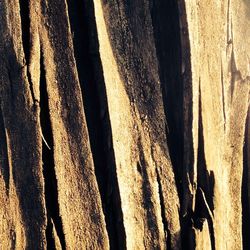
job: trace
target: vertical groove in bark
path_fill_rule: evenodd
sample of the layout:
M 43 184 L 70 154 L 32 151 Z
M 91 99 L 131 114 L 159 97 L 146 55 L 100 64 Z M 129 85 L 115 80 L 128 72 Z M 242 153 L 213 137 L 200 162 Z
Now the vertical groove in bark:
M 196 187 L 196 175 L 195 177 L 196 169 L 195 163 L 196 153 L 197 153 L 195 147 L 197 142 L 195 141 L 196 135 L 198 129 L 199 128 L 195 127 L 197 120 L 197 116 L 196 112 L 194 96 L 195 96 L 194 91 L 192 71 L 191 56 L 190 31 L 188 27 L 187 8 L 185 0 L 180 0 L 178 3 L 179 19 L 179 23 L 181 46 L 181 78 L 183 90 L 182 94 L 183 94 L 183 141 L 183 166 L 181 174 L 181 189 L 180 193 L 181 197 L 180 201 L 181 209 L 180 209 L 182 244 L 184 246 L 190 242 L 193 238 L 191 227 L 192 227 L 191 218 L 193 212 L 194 200 L 194 190 Z
M 215 250 L 215 241 L 213 223 L 213 213 L 214 207 L 213 203 L 214 189 L 214 175 L 212 170 L 210 173 L 207 171 L 206 158 L 205 160 L 204 140 L 203 129 L 202 112 L 201 93 L 199 90 L 199 117 L 198 138 L 197 173 L 197 190 L 195 202 L 195 209 L 193 217 L 194 226 L 202 231 L 205 220 L 207 220 L 212 250 Z
M 83 96 L 83 107 L 85 112 L 91 147 L 94 162 L 95 172 L 101 197 L 110 243 L 110 249 L 125 249 L 125 233 L 123 224 L 120 197 L 115 169 L 116 169 L 113 149 L 112 136 L 108 107 L 102 67 L 99 52 L 99 47 L 96 28 L 93 3 L 92 0 L 79 1 L 71 1 L 67 1 L 70 24 L 74 47 L 74 54 L 76 62 L 78 74 Z
M 242 199 L 241 197 L 242 205 L 242 227 L 243 245 L 243 249 L 249 249 L 250 245 L 249 233 L 250 231 L 250 211 L 249 200 L 250 202 L 249 195 L 249 181 L 250 161 L 249 163 L 250 157 L 249 159 L 250 151 L 249 153 L 250 147 L 249 149 L 250 143 L 250 136 L 249 131 L 250 127 L 249 120 L 250 122 L 249 112 L 249 108 L 248 111 L 248 115 L 246 121 L 245 132 L 245 136 L 243 152 L 243 168 L 242 189 Z
M 53 225 L 51 221 L 52 219 L 55 226 L 56 232 L 60 240 L 61 246 L 63 250 L 66 249 L 65 240 L 63 229 L 62 222 L 59 211 L 58 196 L 58 192 L 57 181 L 55 173 L 55 168 L 53 150 L 53 139 L 48 102 L 47 86 L 46 85 L 45 74 L 42 54 L 41 57 L 41 61 L 40 65 L 41 69 L 40 82 L 40 114 L 41 132 L 43 137 L 42 150 L 42 157 L 43 171 L 45 187 L 45 196 L 47 215 L 47 224 L 46 235 L 47 245 L 48 249 L 55 249 L 55 242 L 52 235 L 53 229 Z
M 157 223 L 157 219 L 156 215 L 152 212 L 154 209 L 154 195 L 153 191 L 151 187 L 150 176 L 147 171 L 147 168 L 151 167 L 150 166 L 150 165 L 147 161 L 145 153 L 143 150 L 142 141 L 140 137 L 139 140 L 138 146 L 139 150 L 139 160 L 137 163 L 137 170 L 140 170 L 140 173 L 142 177 L 142 181 L 141 185 L 142 189 L 142 206 L 145 210 L 147 220 L 143 223 L 148 227 L 149 231 L 148 236 L 151 238 L 155 239 L 159 239 L 160 233 L 159 227 L 158 227 Z M 159 200 L 160 198 L 159 206 L 163 205 L 161 198 L 163 198 L 159 192 Z M 163 224 L 165 220 L 165 215 L 161 219 Z M 160 246 L 159 242 L 154 248 L 160 247 Z M 148 248 L 147 244 L 145 244 L 145 248 L 147 249 Z M 168 225 L 166 224 L 165 224 L 166 227 Z M 159 191 L 160 193 L 160 189 L 159 187 Z M 163 209 L 163 207 L 160 208 Z M 161 212 L 163 211 L 162 209 Z M 161 216 L 163 215 L 162 213 Z M 165 246 L 165 241 L 164 244 Z M 164 227 L 164 223 L 163 226 Z
M 20 12 L 21 21 L 22 33 L 22 42 L 24 54 L 25 61 L 24 64 L 26 66 L 27 80 L 28 78 L 29 87 L 31 95 L 33 102 L 34 105 L 35 103 L 35 97 L 34 93 L 32 80 L 31 78 L 31 74 L 29 69 L 30 59 L 30 43 L 31 45 L 30 38 L 30 0 L 19 0 Z
M 191 228 L 192 206 L 192 198 L 190 195 L 189 185 L 194 183 L 194 170 L 192 169 L 194 162 L 193 147 L 192 143 L 193 135 L 193 98 L 191 77 L 190 48 L 185 5 L 183 1 L 178 2 L 172 1 L 153 1 L 151 12 L 158 60 L 159 64 L 159 71 L 161 82 L 163 95 L 164 107 L 166 118 L 166 127 L 167 139 L 170 156 L 174 169 L 177 188 L 180 200 L 181 210 L 182 217 L 180 217 L 182 226 L 182 241 L 183 247 L 188 243 L 188 232 Z
M 156 169 L 156 173 L 157 181 L 159 188 L 160 203 L 161 213 L 162 221 L 164 228 L 165 235 L 166 239 L 166 246 L 168 250 L 172 249 L 171 248 L 171 235 L 169 230 L 168 227 L 165 215 L 165 207 L 163 193 L 162 187 L 160 179 L 160 177 L 157 167 Z
M 167 1 L 153 1 L 151 9 L 151 13 L 154 35 L 159 66 L 159 72 L 161 83 L 165 114 L 166 116 L 167 136 L 167 140 L 171 161 L 173 165 L 179 194 L 181 199 L 182 194 L 181 185 L 181 181 L 183 165 L 183 151 L 184 147 L 183 142 L 183 84 L 181 73 L 182 60 L 181 49 L 180 24 L 179 23 L 179 12 L 177 2 L 173 0 Z
M 4 120 L 3 113 L 2 115 L 1 98 L 0 101 L 0 136 L 1 140 L 0 147 L 0 175 L 2 175 L 5 182 L 6 193 L 8 196 L 9 190 L 9 186 L 10 172 L 8 158 L 8 154 L 7 141 Z
M 19 0 L 20 12 L 21 21 L 22 33 L 22 42 L 25 58 L 27 66 L 29 64 L 30 56 L 30 17 L 29 13 L 30 13 L 29 7 L 30 5 L 30 1 L 28 0 Z

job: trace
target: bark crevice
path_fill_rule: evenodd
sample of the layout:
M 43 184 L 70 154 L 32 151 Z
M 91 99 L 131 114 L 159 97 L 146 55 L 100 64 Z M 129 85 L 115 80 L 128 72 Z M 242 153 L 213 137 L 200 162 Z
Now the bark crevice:
M 31 46 L 30 37 L 30 1 L 24 0 L 19 0 L 20 12 L 21 21 L 22 33 L 22 41 L 24 56 L 25 61 L 22 63 L 25 65 L 22 65 L 26 68 L 27 78 L 28 82 L 33 103 L 35 106 L 35 104 L 37 101 L 34 94 L 33 85 L 31 75 L 29 68 L 30 60 L 30 44 Z
M 22 33 L 22 43 L 24 52 L 25 60 L 25 64 L 27 65 L 29 64 L 30 56 L 30 11 L 29 9 L 30 1 L 24 0 L 19 0 L 20 12 L 21 21 Z
M 158 239 L 160 235 L 160 233 L 159 229 L 157 225 L 157 219 L 156 215 L 151 212 L 154 210 L 153 193 L 150 184 L 150 175 L 147 170 L 149 167 L 149 165 L 145 157 L 141 140 L 141 138 L 140 137 L 138 141 L 139 153 L 139 160 L 137 163 L 137 169 L 140 169 L 140 172 L 143 180 L 141 184 L 142 192 L 142 198 L 143 200 L 142 205 L 145 210 L 147 220 L 145 223 L 146 227 L 147 226 L 149 233 L 149 238 L 153 241 L 154 239 Z M 145 240 L 144 246 L 145 244 L 145 248 L 149 248 L 148 247 Z M 165 217 L 165 216 L 161 218 L 164 219 L 166 222 Z M 160 247 L 155 245 L 154 245 L 155 248 Z M 168 225 L 164 224 L 163 227 Z
M 158 185 L 159 193 L 160 204 L 161 212 L 162 221 L 164 229 L 166 240 L 166 245 L 167 249 L 171 249 L 171 234 L 169 229 L 168 228 L 168 224 L 165 215 L 165 207 L 163 193 L 162 187 L 160 179 L 160 177 L 157 167 L 156 170 L 156 176 Z
M 242 210 L 242 229 L 243 245 L 243 249 L 249 249 L 250 245 L 249 233 L 250 231 L 250 213 L 249 200 L 250 202 L 249 195 L 249 168 L 250 164 L 249 159 L 250 161 L 249 154 L 250 156 L 249 149 L 250 151 L 249 144 L 250 140 L 249 139 L 250 136 L 249 131 L 250 126 L 249 123 L 250 119 L 249 118 L 249 110 L 248 108 L 248 113 L 246 121 L 245 130 L 245 137 L 243 149 L 243 168 L 242 185 L 241 192 L 242 192 L 241 196 Z
M 126 249 L 126 240 L 125 231 L 123 223 L 123 216 L 121 207 L 121 203 L 116 171 L 115 159 L 113 147 L 111 126 L 110 122 L 105 85 L 102 66 L 99 51 L 99 46 L 95 18 L 93 0 L 77 1 L 68 1 L 67 2 L 70 25 L 74 49 L 74 55 L 76 62 L 77 70 L 83 97 L 83 106 L 85 113 L 90 142 L 91 149 L 94 162 L 96 176 L 102 203 L 111 249 Z
M 0 102 L 0 136 L 1 140 L 0 147 L 0 175 L 2 175 L 5 182 L 6 188 L 6 192 L 8 196 L 9 192 L 9 186 L 10 174 L 9 163 L 8 154 L 7 149 L 8 151 L 7 140 L 6 135 L 4 118 L 3 116 L 1 104 L 1 99 Z
M 47 249 L 55 249 L 55 240 L 52 235 L 53 231 L 53 226 L 51 220 L 53 220 L 55 227 L 56 232 L 60 241 L 61 246 L 63 250 L 66 249 L 65 237 L 64 235 L 62 221 L 60 214 L 59 208 L 57 179 L 56 178 L 53 148 L 53 137 L 51 125 L 48 97 L 45 74 L 45 72 L 42 53 L 41 56 L 40 71 L 40 119 L 42 138 L 43 136 L 42 145 L 42 157 L 43 171 L 45 190 L 45 199 L 47 214 L 47 227 L 46 231 Z
M 179 20 L 179 12 L 177 3 L 173 0 L 168 1 L 153 1 L 151 7 L 151 15 L 158 63 L 162 92 L 166 122 L 166 128 L 167 142 L 171 160 L 175 174 L 175 177 L 178 191 L 180 195 L 182 194 L 181 183 L 183 167 L 183 153 L 184 147 L 183 143 L 184 135 L 183 122 L 184 124 L 183 115 L 183 83 L 181 73 L 182 62 L 181 47 L 180 25 Z
M 203 127 L 202 114 L 201 91 L 199 89 L 199 116 L 198 139 L 198 143 L 197 176 L 197 187 L 195 203 L 195 210 L 193 216 L 194 226 L 202 231 L 203 224 L 207 219 L 208 224 L 211 244 L 212 250 L 215 250 L 215 243 L 213 215 L 214 206 L 213 202 L 214 192 L 214 175 L 213 171 L 207 172 L 207 166 L 205 156 Z

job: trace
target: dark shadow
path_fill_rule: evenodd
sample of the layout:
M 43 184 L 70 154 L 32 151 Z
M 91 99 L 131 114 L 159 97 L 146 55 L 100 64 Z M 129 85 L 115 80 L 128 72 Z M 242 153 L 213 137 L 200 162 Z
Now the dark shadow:
M 241 190 L 242 190 L 241 198 L 242 208 L 242 227 L 243 245 L 243 249 L 250 249 L 250 240 L 249 236 L 250 228 L 250 222 L 249 193 L 249 182 L 250 180 L 248 179 L 250 168 L 249 155 L 250 151 L 249 144 L 249 133 L 250 129 L 249 118 L 249 109 L 246 121 L 245 130 L 245 136 L 243 152 L 243 171 L 242 186 Z
M 31 1 L 23 0 L 19 0 L 20 11 L 22 34 L 22 40 L 23 48 L 26 62 L 27 66 L 29 64 L 30 54 L 30 25 L 29 6 L 29 2 Z
M 126 249 L 126 240 L 121 207 L 121 203 L 116 171 L 115 159 L 113 147 L 112 136 L 108 107 L 105 85 L 99 51 L 99 46 L 96 27 L 93 0 L 87 0 L 81 1 L 79 0 L 73 1 L 69 0 L 67 3 L 74 48 L 74 54 L 83 97 L 83 106 L 85 113 L 94 163 L 96 176 L 101 197 L 110 244 L 111 249 Z
M 171 161 L 173 165 L 175 173 L 177 187 L 180 196 L 182 193 L 182 189 L 181 182 L 183 171 L 184 135 L 184 131 L 183 127 L 184 123 L 183 108 L 183 81 L 181 73 L 182 58 L 181 51 L 181 40 L 180 33 L 179 14 L 177 1 L 173 0 L 169 0 L 167 1 L 153 1 L 151 12 L 154 34 L 159 67 L 159 72 L 161 83 L 166 119 L 168 128 L 166 134 Z
M 201 188 L 204 192 L 206 196 L 206 199 L 211 210 L 213 211 L 214 209 L 213 199 L 214 193 L 214 175 L 213 171 L 208 172 L 207 167 L 205 156 L 204 141 L 203 127 L 202 116 L 201 99 L 201 95 L 199 98 L 199 119 L 198 140 L 198 149 L 197 170 L 197 188 Z
M 199 229 L 202 230 L 203 225 L 205 218 L 208 222 L 210 237 L 212 250 L 215 250 L 215 240 L 213 222 L 213 214 L 214 206 L 213 202 L 214 194 L 214 183 L 215 185 L 214 172 L 212 171 L 208 172 L 207 167 L 205 156 L 205 150 L 203 128 L 202 114 L 201 91 L 199 91 L 199 117 L 198 140 L 198 148 L 197 171 L 197 187 L 195 205 L 195 210 L 192 218 L 194 222 L 194 226 Z

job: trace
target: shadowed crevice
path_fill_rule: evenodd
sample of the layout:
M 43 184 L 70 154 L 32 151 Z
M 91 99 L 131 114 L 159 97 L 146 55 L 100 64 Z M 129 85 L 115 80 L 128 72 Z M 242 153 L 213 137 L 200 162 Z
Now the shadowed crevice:
M 69 18 L 74 48 L 74 54 L 83 97 L 83 106 L 85 113 L 89 135 L 91 149 L 94 162 L 96 176 L 101 197 L 110 244 L 111 249 L 126 249 L 126 240 L 125 231 L 123 223 L 123 216 L 121 208 L 121 203 L 116 171 L 115 159 L 113 147 L 112 136 L 106 92 L 99 50 L 93 2 L 92 0 L 82 0 L 71 1 L 67 1 Z
M 30 38 L 30 1 L 28 0 L 19 0 L 20 12 L 21 21 L 22 33 L 22 42 L 25 60 L 24 65 L 26 65 L 27 73 L 27 77 L 29 85 L 31 95 L 34 105 L 36 101 L 33 88 L 33 85 L 30 72 L 29 70 L 30 56 L 30 43 L 31 45 Z
M 152 187 L 150 181 L 150 175 L 147 170 L 149 167 L 149 165 L 145 158 L 145 156 L 142 144 L 142 139 L 139 137 L 137 145 L 138 145 L 139 153 L 139 160 L 137 163 L 137 171 L 139 172 L 142 177 L 142 182 L 141 186 L 142 192 L 142 205 L 144 209 L 147 220 L 145 222 L 147 229 L 148 233 L 148 237 L 145 237 L 145 241 L 150 242 L 150 245 L 155 247 L 153 248 L 157 249 L 161 247 L 157 245 L 156 245 L 160 237 L 160 234 L 157 222 L 157 217 L 155 213 L 153 212 L 154 210 L 153 193 Z M 163 220 L 165 219 L 165 215 L 162 219 Z
M 178 4 L 175 0 L 164 1 L 164 0 L 157 1 L 153 0 L 151 8 L 151 15 L 153 27 L 158 63 L 164 106 L 167 126 L 166 130 L 168 147 L 175 174 L 176 182 L 179 194 L 181 195 L 181 183 L 183 167 L 183 148 L 184 150 L 183 141 L 184 132 L 183 125 L 183 83 L 181 73 L 181 66 L 182 62 L 181 53 L 181 43 Z
M 207 220 L 208 224 L 211 244 L 212 250 L 215 250 L 215 241 L 213 217 L 214 203 L 213 205 L 214 190 L 214 186 L 215 182 L 214 175 L 213 171 L 208 172 L 207 167 L 205 156 L 204 139 L 203 129 L 202 112 L 201 94 L 201 90 L 199 88 L 199 117 L 198 140 L 198 156 L 197 163 L 197 187 L 195 205 L 195 210 L 192 218 L 194 222 L 194 226 L 202 231 L 204 221 Z
M 30 11 L 29 9 L 30 1 L 28 0 L 19 0 L 20 12 L 21 21 L 22 33 L 22 42 L 25 58 L 27 66 L 29 64 L 30 56 L 30 14 L 29 16 Z
M 54 240 L 53 236 L 53 225 L 51 221 L 51 216 L 50 218 L 49 214 L 47 210 L 47 222 L 46 235 L 47 249 L 50 250 L 50 249 L 52 250 L 56 250 L 55 238 Z
M 201 95 L 201 91 L 199 91 L 199 118 L 198 139 L 198 145 L 197 174 L 197 184 L 198 188 L 200 188 L 204 191 L 206 198 L 206 199 L 211 210 L 212 212 L 214 209 L 213 199 L 214 193 L 214 182 L 215 182 L 214 178 L 214 174 L 212 171 L 208 172 L 207 167 L 207 165 L 205 157 L 204 132 L 203 134 L 204 127 L 203 129 L 202 112 Z
M 62 221 L 59 210 L 58 191 L 57 181 L 56 177 L 55 168 L 53 148 L 53 137 L 49 109 L 47 88 L 46 84 L 45 73 L 42 54 L 41 57 L 41 61 L 40 68 L 41 66 L 40 85 L 40 115 L 41 131 L 43 136 L 42 151 L 42 156 L 43 172 L 45 187 L 45 198 L 47 214 L 47 221 L 46 238 L 48 246 L 46 247 L 49 249 L 55 249 L 55 243 L 52 234 L 53 227 L 51 222 L 51 218 L 52 219 L 63 250 L 66 249 L 65 237 L 64 235 Z
M 191 107 L 184 107 L 184 90 L 185 86 L 184 81 L 186 76 L 183 76 L 183 54 L 186 56 L 185 61 L 189 60 L 187 51 L 181 52 L 186 49 L 182 43 L 180 17 L 177 1 L 173 0 L 166 1 L 162 0 L 158 1 L 152 0 L 151 9 L 151 14 L 156 50 L 163 100 L 165 116 L 166 116 L 166 130 L 167 142 L 170 158 L 172 163 L 175 176 L 175 182 L 177 187 L 179 199 L 180 199 L 181 211 L 187 209 L 183 209 L 183 203 L 185 194 L 185 190 L 183 193 L 183 181 L 184 183 L 183 174 L 188 174 L 184 169 L 184 123 L 189 123 L 189 126 L 192 126 L 191 120 L 185 121 L 184 113 Z M 184 229 L 182 232 L 182 242 L 184 246 L 187 245 L 187 234 L 190 224 L 189 222 L 190 214 L 184 212 L 186 217 L 181 218 L 181 224 Z M 185 74 L 188 74 L 188 64 L 187 66 Z M 191 94 L 188 98 L 192 98 Z
M 249 202 L 250 204 L 249 195 L 249 175 L 250 167 L 249 169 L 250 164 L 249 159 L 250 161 L 249 144 L 249 136 L 250 138 L 249 130 L 250 126 L 249 121 L 250 121 L 249 116 L 249 109 L 246 121 L 245 130 L 245 136 L 243 152 L 243 171 L 242 186 L 241 190 L 242 192 L 241 196 L 242 208 L 242 227 L 243 245 L 243 249 L 249 249 L 250 247 L 250 241 L 249 237 L 250 227 L 250 211 Z
M 160 201 L 161 213 L 162 221 L 163 223 L 165 236 L 167 241 L 166 242 L 167 249 L 171 249 L 171 235 L 169 230 L 168 227 L 167 221 L 165 217 L 165 207 L 163 193 L 162 187 L 160 179 L 160 177 L 157 167 L 156 169 L 156 175 L 159 188 L 159 195 Z

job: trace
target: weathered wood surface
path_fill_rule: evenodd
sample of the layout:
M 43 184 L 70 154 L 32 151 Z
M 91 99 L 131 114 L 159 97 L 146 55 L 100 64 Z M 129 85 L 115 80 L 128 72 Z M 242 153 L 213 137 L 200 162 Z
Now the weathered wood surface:
M 250 3 L 246 0 L 224 0 L 220 1 L 178 0 L 161 1 L 148 0 L 118 1 L 90 0 L 77 1 L 47 0 L 0 0 L 0 233 L 0 249 L 220 249 L 249 249 L 248 231 L 250 227 L 249 170 L 249 123 L 250 45 Z

